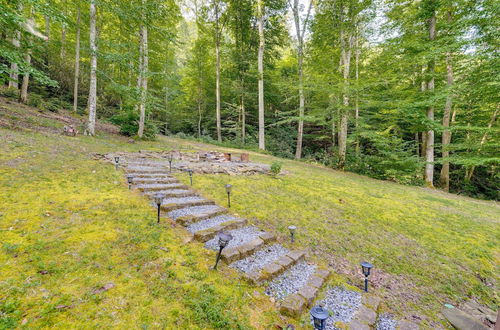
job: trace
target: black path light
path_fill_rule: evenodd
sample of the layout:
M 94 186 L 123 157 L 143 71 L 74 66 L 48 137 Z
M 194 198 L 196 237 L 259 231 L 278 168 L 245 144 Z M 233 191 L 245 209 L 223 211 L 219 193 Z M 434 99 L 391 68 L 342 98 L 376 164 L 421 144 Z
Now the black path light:
M 326 329 L 326 321 L 329 316 L 328 310 L 327 310 L 321 306 L 316 306 L 311 309 L 310 314 L 313 319 L 313 321 L 314 329 L 318 330 L 322 330 Z
M 230 184 L 226 184 L 225 187 L 227 193 L 228 199 L 228 208 L 232 207 L 231 206 L 230 196 L 232 188 L 232 185 Z
M 131 186 L 133 182 L 133 176 L 129 174 L 128 176 L 127 174 L 127 178 L 129 190 L 131 190 Z
M 190 180 L 190 184 L 192 187 L 193 181 L 193 171 L 192 169 L 188 169 L 188 172 Z
M 169 165 L 169 171 L 171 174 L 172 170 L 172 167 L 173 155 L 170 153 L 168 157 Z
M 216 262 L 213 268 L 214 269 L 216 270 L 217 268 L 218 262 L 219 262 L 222 250 L 224 249 L 233 238 L 229 233 L 222 232 L 218 234 L 219 251 L 217 255 Z
M 288 228 L 290 232 L 291 237 L 291 241 L 293 244 L 295 237 L 294 239 L 296 228 L 297 230 L 296 226 L 291 225 L 291 226 L 288 227 Z
M 119 156 L 115 156 L 114 158 L 115 164 L 115 169 L 118 170 L 118 169 L 120 158 Z
M 160 216 L 161 208 L 161 204 L 164 198 L 164 195 L 159 193 L 154 195 L 154 199 L 157 206 L 157 222 L 160 223 Z
M 373 265 L 365 261 L 361 263 L 362 271 L 365 276 L 364 291 L 367 292 L 368 292 L 368 277 L 370 274 L 371 268 L 373 268 Z

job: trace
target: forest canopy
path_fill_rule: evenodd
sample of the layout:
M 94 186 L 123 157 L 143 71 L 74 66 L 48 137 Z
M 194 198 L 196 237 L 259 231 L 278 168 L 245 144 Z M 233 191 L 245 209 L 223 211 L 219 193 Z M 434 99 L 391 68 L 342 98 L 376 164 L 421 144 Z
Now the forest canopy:
M 70 110 L 88 118 L 83 131 L 94 136 L 96 118 L 118 124 L 123 134 L 144 139 L 154 139 L 157 134 L 175 135 L 244 148 L 267 151 L 281 157 L 300 159 L 399 183 L 425 186 L 487 199 L 499 199 L 499 130 L 498 126 L 500 71 L 500 2 L 484 0 L 201 0 L 0 0 L 0 67 L 1 93 L 47 111 Z

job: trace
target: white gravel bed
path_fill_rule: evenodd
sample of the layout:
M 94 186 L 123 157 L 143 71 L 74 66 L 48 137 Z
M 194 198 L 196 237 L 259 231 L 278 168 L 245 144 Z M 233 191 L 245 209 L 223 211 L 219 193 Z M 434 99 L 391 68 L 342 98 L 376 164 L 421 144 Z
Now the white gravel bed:
M 232 220 L 236 220 L 239 219 L 235 217 L 230 215 L 220 215 L 205 220 L 199 221 L 188 226 L 186 229 L 192 233 L 194 233 L 198 231 L 207 229 Z
M 237 269 L 245 273 L 249 273 L 253 271 L 257 271 L 262 269 L 265 265 L 272 262 L 276 260 L 280 257 L 288 253 L 290 251 L 278 243 L 273 245 L 267 246 L 257 251 L 253 254 L 245 258 L 232 263 L 230 267 Z
M 197 215 L 209 212 L 213 212 L 216 211 L 223 209 L 222 208 L 216 205 L 205 205 L 201 206 L 193 206 L 174 210 L 169 212 L 168 215 L 171 218 L 175 220 L 180 217 L 190 215 Z
M 392 317 L 394 316 L 388 313 L 385 313 L 380 315 L 377 321 L 376 328 L 376 330 L 396 330 L 397 325 L 397 321 Z
M 257 228 L 253 226 L 248 226 L 242 228 L 226 231 L 234 237 L 228 244 L 226 248 L 234 247 L 242 245 L 258 237 L 258 236 L 264 232 Z M 217 236 L 211 240 L 210 240 L 205 243 L 205 248 L 215 250 L 219 250 L 218 238 Z
M 193 202 L 203 201 L 207 199 L 197 196 L 190 196 L 188 197 L 179 197 L 165 198 L 162 202 L 162 204 L 168 205 L 169 204 L 183 204 Z
M 145 177 L 147 178 L 141 177 L 134 177 L 133 181 L 142 181 L 142 184 L 155 183 L 159 181 L 163 181 L 168 180 L 170 181 L 177 180 L 173 177 L 171 177 L 163 175 L 162 176 L 154 177 Z
M 333 287 L 328 290 L 324 300 L 318 302 L 317 305 L 321 304 L 330 312 L 330 316 L 326 322 L 326 330 L 341 330 L 334 326 L 336 322 L 350 323 L 354 315 L 361 305 L 361 293 L 352 290 L 348 290 L 342 287 Z
M 189 193 L 194 196 L 195 194 L 195 192 L 191 190 L 185 189 L 170 189 L 166 190 L 161 190 L 147 191 L 143 192 L 148 195 L 162 194 L 171 196 L 172 195 L 180 195 L 182 194 Z
M 309 278 L 314 272 L 316 268 L 316 265 L 310 264 L 304 261 L 298 263 L 268 283 L 268 287 L 264 290 L 267 295 L 272 296 L 279 301 L 283 300 L 289 295 L 298 292 L 300 288 L 306 284 Z

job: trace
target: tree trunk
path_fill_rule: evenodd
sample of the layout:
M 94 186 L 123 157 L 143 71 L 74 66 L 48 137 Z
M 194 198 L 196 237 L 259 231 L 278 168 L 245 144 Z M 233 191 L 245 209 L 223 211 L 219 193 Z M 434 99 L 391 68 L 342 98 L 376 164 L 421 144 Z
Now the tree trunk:
M 79 78 L 80 72 L 80 22 L 81 18 L 80 7 L 78 7 L 77 10 L 76 34 L 75 51 L 75 56 L 74 79 L 73 102 L 73 111 L 77 113 L 78 101 Z
M 142 57 L 141 73 L 140 102 L 139 109 L 140 115 L 138 133 L 138 137 L 142 138 L 144 133 L 146 106 L 147 97 L 148 79 L 147 75 L 148 69 L 148 60 L 149 62 L 148 53 L 148 30 L 146 25 L 141 25 L 141 33 Z
M 432 127 L 427 131 L 426 148 L 426 154 L 425 177 L 425 182 L 427 187 L 433 188 L 434 186 L 433 182 L 434 176 L 434 131 Z M 436 30 L 436 16 L 435 11 L 429 21 L 429 39 L 431 42 L 435 40 Z M 428 69 L 431 76 L 429 81 L 427 85 L 427 89 L 433 94 L 434 88 L 434 60 L 430 61 Z M 428 108 L 426 113 L 428 121 L 432 123 L 434 122 L 434 106 L 430 105 Z
M 97 56 L 96 33 L 96 7 L 95 0 L 90 0 L 90 50 L 91 56 L 90 73 L 89 95 L 88 100 L 89 116 L 87 126 L 87 134 L 91 135 L 95 135 L 96 108 L 97 98 Z
M 66 56 L 65 48 L 66 36 L 66 28 L 65 24 L 62 24 L 61 33 L 61 45 L 60 52 L 61 64 L 64 64 L 64 60 Z
M 258 14 L 257 22 L 258 26 L 259 37 L 258 60 L 258 73 L 259 77 L 258 84 L 258 106 L 259 128 L 259 150 L 265 150 L 265 128 L 264 105 L 264 73 L 263 62 L 265 41 L 264 38 L 264 7 L 263 0 L 258 0 L 257 4 Z
M 10 78 L 8 86 L 11 88 L 18 89 L 19 87 L 19 68 L 17 63 L 13 62 L 12 61 L 10 68 L 11 72 L 10 73 Z M 12 39 L 12 43 L 14 47 L 19 49 L 21 44 L 21 32 L 20 30 L 16 30 Z M 18 4 L 18 10 L 21 15 L 22 13 L 22 8 L 23 10 L 22 4 Z
M 360 155 L 360 143 L 358 133 L 359 135 L 359 59 L 360 55 L 359 40 L 359 29 L 356 25 L 355 48 L 355 73 L 356 87 L 355 110 L 355 125 L 356 133 L 355 152 L 358 159 Z
M 452 58 L 450 53 L 447 53 L 446 57 L 447 75 L 447 86 L 449 90 L 447 96 L 443 115 L 443 119 L 442 123 L 444 129 L 442 135 L 442 157 L 444 160 L 441 170 L 440 175 L 440 182 L 442 187 L 445 191 L 449 191 L 449 170 L 450 166 L 449 161 L 445 158 L 449 158 L 449 152 L 448 148 L 451 141 L 451 131 L 449 130 L 450 124 L 450 119 L 452 107 L 452 94 L 451 89 L 453 85 L 453 75 Z
M 300 20 L 299 7 L 299 0 L 294 0 L 292 8 L 298 44 L 297 49 L 298 67 L 299 89 L 299 116 L 297 134 L 297 140 L 295 158 L 299 160 L 302 156 L 303 136 L 303 132 L 305 108 L 305 100 L 303 82 L 303 49 L 304 33 L 306 26 L 310 13 L 312 6 L 312 1 L 310 1 L 309 6 L 306 17 L 301 28 Z
M 222 142 L 221 129 L 221 116 L 220 93 L 220 38 L 219 11 L 219 4 L 218 0 L 215 0 L 215 16 L 216 21 L 215 36 L 216 40 L 215 41 L 216 63 L 216 122 L 217 138 L 218 142 Z
M 342 48 L 341 52 L 343 68 L 342 67 L 344 84 L 343 91 L 343 108 L 340 114 L 340 118 L 338 132 L 338 140 L 339 152 L 338 150 L 339 160 L 338 165 L 339 169 L 344 169 L 346 161 L 347 139 L 348 119 L 349 95 L 349 85 L 350 65 L 352 42 L 352 36 L 348 35 L 347 34 L 347 38 L 344 38 L 344 33 L 341 32 L 342 43 Z
M 246 136 L 246 112 L 244 100 L 244 96 L 242 94 L 241 97 L 241 127 L 242 143 L 245 144 Z
M 27 103 L 28 99 L 28 90 L 30 75 L 29 77 L 29 72 L 26 72 L 23 76 L 22 84 L 21 88 L 20 97 L 20 101 L 25 104 Z M 32 51 L 30 47 L 26 52 L 24 59 L 28 66 L 31 64 L 31 55 Z

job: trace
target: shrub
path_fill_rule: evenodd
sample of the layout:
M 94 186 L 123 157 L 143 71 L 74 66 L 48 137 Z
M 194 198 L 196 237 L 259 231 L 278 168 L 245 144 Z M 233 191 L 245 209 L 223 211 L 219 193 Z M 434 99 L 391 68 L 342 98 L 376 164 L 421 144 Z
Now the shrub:
M 17 98 L 19 94 L 18 95 L 18 90 L 14 88 L 0 88 L 0 95 L 9 98 Z
M 130 110 L 111 117 L 110 122 L 120 127 L 120 133 L 126 136 L 133 136 L 137 134 L 138 128 L 139 114 L 138 114 Z M 148 140 L 154 140 L 158 132 L 156 125 L 149 121 L 146 121 L 145 123 L 143 139 Z
M 272 175 L 277 176 L 281 171 L 282 167 L 282 163 L 278 161 L 272 162 L 270 170 Z

